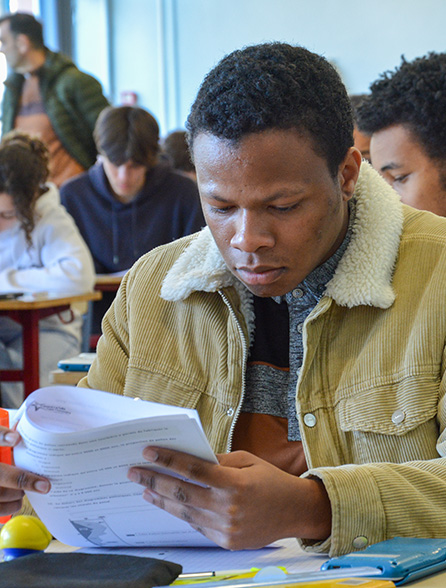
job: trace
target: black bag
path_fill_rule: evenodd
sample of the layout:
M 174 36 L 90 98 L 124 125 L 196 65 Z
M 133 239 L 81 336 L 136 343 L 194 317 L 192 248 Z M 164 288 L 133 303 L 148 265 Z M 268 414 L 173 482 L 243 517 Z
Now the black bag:
M 151 558 L 121 555 L 70 553 L 48 553 L 41 552 L 21 557 L 0 564 L 0 588 L 133 588 L 150 588 L 169 584 L 175 580 L 183 569 L 180 565 L 167 561 Z

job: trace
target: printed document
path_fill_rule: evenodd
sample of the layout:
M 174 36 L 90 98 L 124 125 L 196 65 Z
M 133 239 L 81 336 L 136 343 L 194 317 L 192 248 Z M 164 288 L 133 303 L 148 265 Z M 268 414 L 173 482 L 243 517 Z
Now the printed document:
M 17 466 L 46 477 L 51 481 L 51 490 L 46 496 L 31 492 L 27 493 L 29 501 L 50 532 L 61 542 L 80 547 L 193 546 L 214 546 L 215 544 L 193 529 L 185 522 L 150 504 L 142 498 L 143 487 L 127 480 L 127 471 L 131 465 L 160 469 L 144 460 L 142 450 L 150 444 L 183 451 L 215 463 L 216 458 L 204 434 L 197 411 L 144 401 L 95 390 L 65 386 L 53 386 L 37 390 L 28 397 L 17 414 L 19 432 L 23 440 L 14 450 L 14 459 Z

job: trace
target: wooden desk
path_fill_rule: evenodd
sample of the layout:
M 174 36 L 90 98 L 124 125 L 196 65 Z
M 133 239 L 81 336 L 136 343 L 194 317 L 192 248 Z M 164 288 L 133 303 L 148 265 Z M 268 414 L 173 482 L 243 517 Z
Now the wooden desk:
M 46 317 L 69 309 L 73 303 L 87 302 L 93 300 L 100 300 L 102 296 L 101 292 L 94 291 L 80 295 L 54 296 L 50 295 L 40 298 L 23 297 L 22 299 L 10 300 L 0 300 L 0 316 L 8 316 L 23 326 L 23 370 L 0 370 L 0 381 L 24 381 L 24 398 L 39 387 L 39 321 Z
M 81 379 L 86 376 L 88 372 L 84 371 L 66 371 L 59 369 L 55 369 L 50 372 L 49 377 L 50 384 L 57 385 L 69 385 L 76 386 Z
M 99 291 L 106 292 L 114 292 L 118 290 L 122 279 L 123 275 L 98 274 L 97 274 L 94 289 Z

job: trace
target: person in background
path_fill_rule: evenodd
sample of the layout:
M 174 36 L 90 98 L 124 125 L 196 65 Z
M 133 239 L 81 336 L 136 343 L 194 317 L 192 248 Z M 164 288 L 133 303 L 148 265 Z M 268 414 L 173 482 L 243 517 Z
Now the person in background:
M 370 87 L 370 94 L 365 97 L 358 109 L 358 124 L 361 131 L 372 136 L 370 148 L 372 165 L 399 194 L 403 202 L 418 209 L 430 211 L 438 215 L 446 216 L 446 53 L 432 53 L 407 62 L 403 57 L 401 64 L 393 71 L 384 72 Z
M 97 164 L 87 172 L 65 183 L 61 188 L 61 201 L 74 219 L 93 256 L 96 272 L 102 274 L 122 272 L 130 268 L 141 255 L 158 246 L 197 231 L 205 225 L 196 183 L 173 170 L 169 163 L 159 159 L 159 129 L 157 121 L 149 112 L 139 107 L 121 106 L 107 108 L 102 111 L 95 126 L 94 135 L 99 155 Z M 114 298 L 114 293 L 107 292 L 99 303 L 94 304 L 92 333 L 100 333 L 100 320 Z
M 371 139 L 369 135 L 363 132 L 358 128 L 357 119 L 357 110 L 367 94 L 356 94 L 354 95 L 350 95 L 350 99 L 352 107 L 354 126 L 353 134 L 354 140 L 354 146 L 361 152 L 362 156 L 366 161 L 370 162 L 370 141 Z
M 191 159 L 190 153 L 187 141 L 187 135 L 185 131 L 178 130 L 170 133 L 166 136 L 162 144 L 163 153 L 167 155 L 172 164 L 173 168 L 196 181 L 196 174 L 195 167 Z
M 91 256 L 74 222 L 59 201 L 59 194 L 55 184 L 47 183 L 48 169 L 48 151 L 41 141 L 20 132 L 15 131 L 5 135 L 0 145 L 0 293 L 27 292 L 48 292 L 66 294 L 78 294 L 92 290 L 94 283 L 94 269 Z M 57 367 L 58 360 L 77 354 L 80 350 L 82 318 L 74 308 L 66 312 L 51 316 L 40 321 L 40 385 L 47 385 L 49 372 Z M 0 369 L 16 369 L 22 366 L 22 343 L 21 326 L 10 318 L 0 317 Z M 22 401 L 22 383 L 1 383 L 2 405 L 6 407 L 18 407 Z
M 39 137 L 47 145 L 50 154 L 49 179 L 59 187 L 64 180 L 84 171 L 94 164 L 97 154 L 92 134 L 95 122 L 101 110 L 109 104 L 102 91 L 100 83 L 90 75 L 80 71 L 70 59 L 63 55 L 49 50 L 44 44 L 42 26 L 33 15 L 25 13 L 6 14 L 0 18 L 0 51 L 4 53 L 8 66 L 12 72 L 5 81 L 5 89 L 2 105 L 2 133 L 5 134 L 15 128 Z

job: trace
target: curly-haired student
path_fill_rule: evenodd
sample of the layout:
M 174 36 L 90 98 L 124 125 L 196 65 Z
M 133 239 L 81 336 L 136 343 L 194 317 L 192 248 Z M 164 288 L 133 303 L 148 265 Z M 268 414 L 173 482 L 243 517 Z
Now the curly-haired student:
M 370 87 L 370 93 L 362 100 L 357 112 L 359 129 L 371 136 L 370 151 L 372 164 L 400 195 L 403 202 L 416 208 L 430 211 L 442 216 L 446 216 L 446 53 L 431 53 L 408 62 L 403 58 L 400 66 L 393 71 L 384 72 Z
M 48 151 L 40 140 L 18 131 L 13 131 L 5 136 L 0 144 L 0 293 L 25 292 L 46 292 L 78 294 L 92 289 L 94 282 L 94 269 L 90 253 L 74 222 L 59 201 L 59 194 L 55 184 L 47 183 L 48 171 Z M 40 321 L 40 375 L 41 385 L 48 384 L 48 373 L 57 367 L 58 360 L 79 353 L 80 347 L 82 317 L 73 309 L 68 312 L 51 316 Z M 21 326 L 10 318 L 0 317 L 0 368 L 14 370 L 22 365 L 22 341 Z M 19 406 L 22 400 L 21 383 L 3 383 L 1 387 L 3 406 L 12 407 Z

